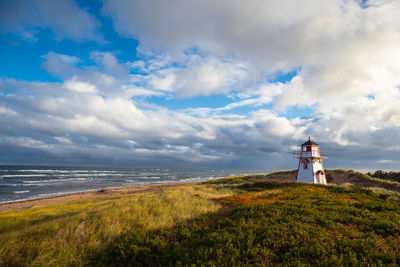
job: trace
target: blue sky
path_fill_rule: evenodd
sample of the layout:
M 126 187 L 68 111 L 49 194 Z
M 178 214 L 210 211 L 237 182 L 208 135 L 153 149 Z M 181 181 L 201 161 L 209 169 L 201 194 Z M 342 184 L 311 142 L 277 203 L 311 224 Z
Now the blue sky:
M 400 109 L 400 45 L 399 21 L 400 5 L 394 1 L 305 1 L 300 8 L 295 1 L 217 1 L 169 1 L 153 0 L 145 1 L 105 0 L 101 1 L 49 0 L 15 1 L 0 1 L 0 164 L 81 165 L 141 167 L 287 169 L 296 167 L 296 161 L 289 153 L 311 135 L 331 156 L 326 163 L 328 168 L 381 169 L 397 169 L 400 158 Z

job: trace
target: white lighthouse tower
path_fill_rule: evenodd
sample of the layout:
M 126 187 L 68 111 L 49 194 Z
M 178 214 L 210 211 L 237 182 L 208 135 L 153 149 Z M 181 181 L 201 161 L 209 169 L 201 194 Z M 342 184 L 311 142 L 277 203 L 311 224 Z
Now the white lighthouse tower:
M 326 178 L 323 166 L 322 161 L 326 153 L 319 150 L 319 145 L 311 140 L 309 136 L 309 140 L 301 145 L 301 150 L 293 152 L 294 156 L 299 159 L 298 171 L 297 178 L 297 182 L 317 183 L 322 184 L 327 184 Z

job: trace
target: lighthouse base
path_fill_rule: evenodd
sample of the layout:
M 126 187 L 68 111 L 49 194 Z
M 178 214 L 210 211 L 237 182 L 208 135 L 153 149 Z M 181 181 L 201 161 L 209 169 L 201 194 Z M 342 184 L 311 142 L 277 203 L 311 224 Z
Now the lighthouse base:
M 297 178 L 297 182 L 313 183 L 320 184 L 327 184 L 327 182 L 325 174 L 321 171 L 319 172 L 321 173 L 308 175 L 307 176 L 302 173 L 298 173 Z
M 297 182 L 313 183 L 322 184 L 327 184 L 325 173 L 322 166 L 322 161 L 318 160 L 306 159 L 300 159 L 299 170 L 298 168 L 297 178 Z M 312 164 L 307 164 L 308 162 Z

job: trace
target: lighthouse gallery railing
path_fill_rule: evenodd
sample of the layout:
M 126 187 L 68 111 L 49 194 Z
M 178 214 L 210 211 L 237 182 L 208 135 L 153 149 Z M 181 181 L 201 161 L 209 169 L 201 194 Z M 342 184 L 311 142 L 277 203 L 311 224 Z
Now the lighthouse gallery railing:
M 327 157 L 328 154 L 326 152 L 322 151 L 294 151 L 292 152 L 294 157 Z

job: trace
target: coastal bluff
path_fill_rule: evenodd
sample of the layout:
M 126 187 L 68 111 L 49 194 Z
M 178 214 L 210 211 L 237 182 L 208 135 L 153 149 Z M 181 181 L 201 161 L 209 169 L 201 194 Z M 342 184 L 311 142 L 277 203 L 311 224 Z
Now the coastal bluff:
M 390 181 L 371 177 L 364 173 L 352 170 L 336 169 L 325 169 L 326 175 L 327 183 L 333 185 L 344 185 L 349 184 L 362 187 L 371 188 L 379 188 L 396 192 L 400 192 L 400 183 Z M 265 178 L 260 177 L 259 181 L 265 180 L 277 182 L 296 182 L 297 170 L 292 170 L 288 171 L 277 171 L 265 176 Z
M 339 186 L 344 185 L 352 185 L 367 188 L 378 188 L 382 189 L 396 192 L 400 192 L 400 183 L 387 180 L 380 179 L 369 176 L 367 174 L 357 171 L 352 170 L 336 169 L 325 169 L 327 181 L 328 185 L 335 185 Z M 282 171 L 276 171 L 266 175 L 248 175 L 244 177 L 230 177 L 219 179 L 229 183 L 228 180 L 255 182 L 264 182 L 287 183 L 292 183 L 296 182 L 297 170 L 284 170 Z
M 385 266 L 400 266 L 400 206 L 399 183 L 377 179 L 356 171 L 330 170 L 326 172 L 329 185 L 296 183 L 296 170 L 275 172 L 267 175 L 242 175 L 210 180 L 205 182 L 132 189 L 128 191 L 95 191 L 96 198 L 44 205 L 35 202 L 36 207 L 0 212 L 0 266 L 204 266 L 295 266 L 299 265 L 338 266 L 380 265 Z

